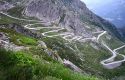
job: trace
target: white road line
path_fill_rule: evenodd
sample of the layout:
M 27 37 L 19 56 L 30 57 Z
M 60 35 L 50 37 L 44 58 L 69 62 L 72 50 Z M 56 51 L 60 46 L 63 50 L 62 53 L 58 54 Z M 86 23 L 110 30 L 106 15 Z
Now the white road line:
M 103 33 L 105 31 L 99 31 L 97 32 L 93 32 L 93 34 Z
M 65 29 L 63 28 L 61 29 L 53 30 L 42 33 L 42 35 L 47 37 L 45 34 L 53 32 L 57 32 Z
M 35 22 L 41 22 L 43 21 L 33 20 L 22 19 L 20 18 L 14 17 L 2 12 L 0 12 L 2 14 L 11 18 L 18 20 L 24 21 Z
M 119 50 L 125 47 L 125 45 L 122 46 L 113 50 L 115 53 L 118 49 Z
M 107 31 L 104 31 L 104 32 L 99 35 L 98 34 L 97 41 L 98 43 L 100 38 L 100 37 L 107 33 Z

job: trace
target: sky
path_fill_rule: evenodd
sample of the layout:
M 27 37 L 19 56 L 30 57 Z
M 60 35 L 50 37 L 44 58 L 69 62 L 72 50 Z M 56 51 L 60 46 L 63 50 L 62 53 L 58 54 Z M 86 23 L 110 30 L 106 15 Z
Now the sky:
M 101 6 L 103 6 L 109 4 L 115 0 L 80 0 L 86 3 L 85 4 L 91 9 L 96 8 L 97 8 Z
M 125 26 L 125 0 L 80 0 L 82 1 L 86 4 L 88 8 L 96 14 L 111 22 L 117 26 L 117 27 L 121 27 Z

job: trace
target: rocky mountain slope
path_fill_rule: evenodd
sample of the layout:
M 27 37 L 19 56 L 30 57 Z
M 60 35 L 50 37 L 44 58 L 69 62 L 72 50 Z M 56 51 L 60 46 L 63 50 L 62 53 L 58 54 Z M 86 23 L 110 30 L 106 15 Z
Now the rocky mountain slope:
M 125 27 L 124 28 L 125 24 L 125 19 L 124 21 L 125 17 L 124 13 L 125 14 L 124 8 L 125 8 L 124 4 L 125 6 L 125 1 L 123 0 L 115 0 L 117 1 L 111 0 L 107 0 L 103 2 L 103 1 L 98 0 L 94 2 L 91 2 L 87 0 L 83 0 L 81 1 L 85 1 L 88 7 L 89 8 L 95 13 L 98 15 L 99 15 L 105 19 L 109 20 L 111 23 L 115 24 L 115 25 L 118 29 L 119 33 L 121 34 L 122 38 L 125 38 L 124 31 L 120 29 L 124 29 Z
M 107 21 L 105 20 L 104 20 L 93 13 L 88 9 L 84 3 L 80 3 L 82 2 L 79 0 L 49 0 L 46 1 L 42 0 L 43 1 L 39 0 L 34 0 L 36 1 L 31 1 L 27 7 L 26 8 L 24 14 L 26 14 L 28 16 L 36 17 L 43 21 L 44 22 L 50 23 L 51 24 L 53 23 L 58 25 L 59 26 L 68 28 L 69 31 L 71 31 L 71 30 L 75 32 L 75 34 L 82 35 L 85 37 L 91 37 L 91 34 L 88 33 L 91 33 L 91 29 L 89 32 L 85 26 L 85 25 L 90 23 L 95 25 L 101 28 L 106 29 L 110 31 L 116 35 L 120 38 L 120 36 L 117 30 L 118 29 L 115 29 L 114 25 L 113 25 Z M 97 29 L 96 27 L 95 29 Z
M 121 78 L 124 79 L 124 74 L 125 70 L 124 63 L 125 58 L 124 53 L 118 52 L 117 51 L 124 48 L 124 42 L 120 41 L 121 37 L 114 25 L 105 20 L 91 12 L 86 6 L 86 5 L 79 0 L 24 0 L 26 1 L 18 0 L 4 0 L 0 1 L 3 2 L 1 6 L 7 5 L 7 7 L 1 7 L 0 16 L 0 55 L 4 57 L 0 57 L 0 79 L 3 80 L 41 80 L 99 80 L 108 79 L 117 80 Z M 5 51 L 10 50 L 12 51 Z

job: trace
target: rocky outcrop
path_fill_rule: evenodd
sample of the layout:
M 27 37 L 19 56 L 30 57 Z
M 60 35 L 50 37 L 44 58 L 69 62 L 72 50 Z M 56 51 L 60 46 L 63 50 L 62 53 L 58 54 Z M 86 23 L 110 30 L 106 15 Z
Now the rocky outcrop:
M 68 60 L 64 59 L 64 60 L 63 64 L 67 67 L 73 70 L 73 71 L 80 72 L 81 74 L 82 70 L 74 64 Z
M 9 41 L 9 37 L 4 34 L 5 33 L 0 32 L 0 48 L 5 48 L 6 50 L 19 51 L 25 49 L 27 48 L 23 46 L 18 46 L 14 44 Z

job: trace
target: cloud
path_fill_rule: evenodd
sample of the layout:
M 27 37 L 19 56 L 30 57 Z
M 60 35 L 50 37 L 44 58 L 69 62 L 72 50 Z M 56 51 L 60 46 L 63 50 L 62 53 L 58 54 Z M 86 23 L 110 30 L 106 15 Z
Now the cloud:
M 118 18 L 116 19 L 118 20 L 124 20 L 120 17 Z
M 114 19 L 112 18 L 104 18 L 109 21 L 114 21 Z

